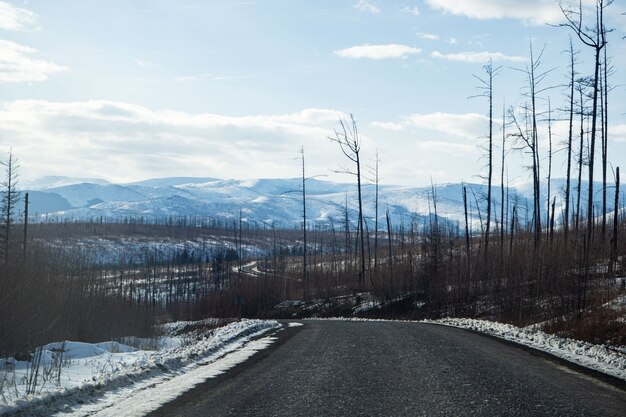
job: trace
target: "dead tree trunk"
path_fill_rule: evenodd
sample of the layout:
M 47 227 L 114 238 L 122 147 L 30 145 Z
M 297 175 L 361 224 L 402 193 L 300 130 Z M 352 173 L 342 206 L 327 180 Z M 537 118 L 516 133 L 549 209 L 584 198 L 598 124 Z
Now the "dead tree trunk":
M 479 88 L 484 92 L 479 96 L 487 97 L 488 101 L 489 111 L 488 145 L 487 150 L 488 154 L 487 159 L 487 167 L 488 171 L 487 178 L 487 199 L 486 222 L 484 233 L 484 261 L 488 264 L 491 223 L 492 213 L 492 193 L 493 171 L 493 81 L 500 67 L 494 69 L 492 60 L 482 68 L 486 74 L 486 79 L 475 77 L 481 84 Z
M 570 204 L 571 182 L 571 171 L 572 153 L 573 131 L 574 103 L 575 75 L 575 57 L 572 40 L 570 36 L 570 64 L 569 107 L 569 124 L 567 150 L 567 166 L 566 179 L 565 202 L 564 225 L 564 237 L 566 248 L 568 243 L 568 236 L 570 220 Z
M 2 233 L 1 237 L 2 241 L 2 248 L 5 268 L 9 267 L 12 239 L 12 227 L 15 213 L 15 209 L 19 201 L 19 191 L 17 191 L 18 168 L 19 168 L 17 159 L 10 150 L 7 160 L 0 163 L 5 167 L 5 179 L 1 182 L 2 189 L 2 208 L 1 221 Z
M 346 170 L 342 170 L 337 172 L 350 174 L 356 176 L 357 182 L 358 210 L 358 233 L 360 240 L 360 259 L 359 284 L 363 285 L 365 281 L 365 273 L 366 267 L 364 229 L 362 189 L 361 161 L 360 157 L 361 145 L 361 139 L 359 135 L 355 118 L 351 114 L 350 122 L 340 119 L 339 122 L 340 128 L 335 130 L 335 136 L 330 138 L 333 142 L 338 143 L 342 152 L 355 166 L 356 171 Z
M 501 165 L 500 186 L 501 196 L 500 205 L 501 203 L 500 224 L 501 224 L 500 231 L 500 262 L 502 267 L 503 256 L 504 250 L 504 239 L 506 227 L 505 214 L 505 187 L 504 183 L 505 171 L 506 140 L 506 115 L 505 106 L 503 103 L 502 126 L 502 142 Z
M 378 151 L 376 152 L 375 171 L 375 220 L 374 243 L 374 272 L 378 271 L 378 228 L 379 200 L 379 164 Z
M 305 162 L 304 149 L 302 146 L 301 150 L 302 168 L 302 183 L 303 225 L 303 299 L 307 301 L 308 291 L 308 286 L 309 284 L 308 279 L 307 256 L 307 225 L 306 202 L 306 185 L 305 166 Z
M 24 218 L 23 241 L 23 262 L 26 262 L 27 256 L 27 242 L 28 232 L 29 210 L 29 193 L 25 193 L 24 204 Z
M 613 236 L 611 240 L 611 254 L 610 258 L 608 274 L 610 279 L 614 279 L 614 266 L 617 259 L 617 242 L 618 242 L 619 202 L 620 176 L 619 167 L 617 167 L 615 177 L 616 177 L 615 181 L 616 185 L 613 216 Z
M 470 235 L 468 217 L 467 191 L 465 186 L 463 186 L 463 195 L 464 209 L 465 227 L 466 255 L 467 269 L 468 279 L 470 278 L 471 270 L 471 264 L 470 241 Z
M 602 165 L 603 187 L 603 205 L 602 228 L 602 236 L 605 237 L 607 224 L 607 183 L 608 149 L 608 95 L 610 90 L 608 82 L 609 68 L 609 63 L 607 57 L 607 47 L 605 46 L 603 51 L 604 53 L 602 68 L 603 82 L 603 103 L 602 108 L 603 112 L 602 119 L 603 123 L 602 132 Z
M 579 83 L 578 90 L 579 88 L 580 108 L 580 135 L 579 148 L 578 167 L 577 190 L 577 199 L 576 210 L 575 229 L 577 233 L 580 226 L 580 221 L 581 215 L 580 211 L 582 186 L 582 175 L 584 156 L 584 136 L 585 131 L 584 126 L 585 117 L 584 104 L 584 96 L 583 91 L 584 87 L 582 83 Z
M 581 1 L 577 10 L 568 9 L 559 1 L 560 6 L 567 23 L 560 25 L 569 28 L 575 32 L 581 42 L 594 50 L 594 58 L 593 95 L 591 115 L 591 125 L 589 155 L 589 182 L 587 214 L 587 243 L 585 256 L 587 257 L 592 241 L 593 233 L 593 194 L 594 162 L 597 128 L 601 54 L 607 42 L 606 37 L 607 30 L 604 25 L 604 9 L 612 3 L 612 0 L 596 0 L 596 14 L 593 28 L 589 27 L 584 21 L 582 1 Z
M 548 137 L 549 141 L 548 162 L 547 189 L 547 216 L 551 223 L 548 233 L 548 237 L 552 240 L 552 232 L 553 228 L 554 212 L 551 213 L 551 186 L 552 164 L 553 153 L 552 146 L 552 124 L 551 107 L 550 100 L 548 97 Z M 552 207 L 553 211 L 555 206 L 553 203 Z
M 388 249 L 388 259 L 390 275 L 390 286 L 393 290 L 393 263 L 392 240 L 392 231 L 390 215 L 388 208 L 386 214 L 387 231 Z

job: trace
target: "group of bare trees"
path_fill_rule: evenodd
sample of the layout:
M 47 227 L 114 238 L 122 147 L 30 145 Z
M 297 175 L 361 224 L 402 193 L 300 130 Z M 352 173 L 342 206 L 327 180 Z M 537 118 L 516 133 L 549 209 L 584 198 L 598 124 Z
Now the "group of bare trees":
M 531 42 L 529 64 L 522 72 L 527 80 L 523 95 L 525 104 L 518 108 L 510 108 L 502 121 L 500 253 L 505 255 L 506 262 L 489 262 L 491 228 L 493 165 L 493 75 L 499 71 L 490 63 L 484 67 L 486 79 L 478 78 L 485 97 L 489 98 L 488 119 L 486 221 L 482 229 L 482 239 L 471 244 L 466 225 L 466 249 L 467 265 L 483 265 L 467 271 L 467 283 L 475 272 L 486 282 L 492 282 L 494 291 L 512 283 L 512 275 L 532 284 L 523 293 L 534 302 L 558 296 L 561 311 L 576 311 L 580 317 L 592 302 L 591 288 L 598 288 L 600 281 L 609 286 L 617 268 L 624 268 L 617 261 L 621 214 L 619 168 L 615 168 L 614 203 L 609 202 L 608 168 L 610 164 L 608 111 L 611 88 L 610 79 L 613 72 L 607 50 L 609 30 L 605 22 L 606 9 L 614 2 L 597 0 L 592 12 L 580 2 L 573 8 L 559 2 L 566 23 L 557 26 L 570 29 L 582 46 L 592 52 L 593 74 L 586 76 L 580 74 L 578 58 L 583 54 L 575 50 L 574 41 L 570 40 L 568 81 L 565 85 L 567 100 L 561 119 L 568 121 L 568 133 L 565 140 L 566 166 L 563 203 L 559 214 L 556 206 L 557 194 L 551 186 L 554 175 L 553 156 L 555 152 L 553 138 L 554 113 L 548 92 L 558 87 L 546 85 L 548 77 L 554 70 L 542 70 L 543 49 L 537 56 Z M 515 225 L 516 212 L 521 208 L 514 203 L 509 227 L 505 218 L 509 212 L 509 199 L 505 200 L 504 179 L 506 148 L 507 143 L 527 157 L 533 188 L 532 214 L 523 229 Z M 602 177 L 602 207 L 594 206 L 596 191 L 594 183 L 598 170 Z M 524 275 L 510 269 L 513 260 L 527 257 L 529 268 Z M 581 196 L 584 190 L 583 173 L 587 170 L 586 211 Z M 532 252 L 527 250 L 526 237 L 532 231 Z M 472 262 L 473 252 L 479 253 L 481 262 Z M 596 153 L 601 156 L 601 170 L 596 167 Z M 510 237 L 508 248 L 503 244 L 506 231 Z M 607 229 L 610 216 L 614 219 L 612 230 Z M 547 142 L 547 150 L 540 149 L 539 143 Z M 467 196 L 464 190 L 464 198 L 467 218 Z M 512 126 L 513 133 L 507 133 L 507 126 Z M 572 179 L 577 168 L 577 183 Z M 576 134 L 576 122 L 580 130 Z
M 4 170 L 0 191 L 2 195 L 0 222 L 0 246 L 1 250 L 0 267 L 0 357 L 18 354 L 28 356 L 27 351 L 52 341 L 67 339 L 74 340 L 96 341 L 133 334 L 149 336 L 153 331 L 154 315 L 148 313 L 135 303 L 115 297 L 110 297 L 92 264 L 62 248 L 48 246 L 43 239 L 33 240 L 29 232 L 28 212 L 29 194 L 18 191 L 19 165 L 17 159 L 12 152 L 2 162 Z
M 565 141 L 566 165 L 562 213 L 557 213 L 556 193 L 550 184 L 554 174 L 552 124 L 555 118 L 548 92 L 555 87 L 546 85 L 552 70 L 542 70 L 542 52 L 536 54 L 531 43 L 529 63 L 524 70 L 523 106 L 502 110 L 501 157 L 496 156 L 497 137 L 494 107 L 495 80 L 502 69 L 488 62 L 479 80 L 480 96 L 488 100 L 486 196 L 482 202 L 469 187 L 463 186 L 464 224 L 448 221 L 438 216 L 437 186 L 431 185 L 429 215 L 393 223 L 389 210 L 379 210 L 378 155 L 374 167 L 375 215 L 370 224 L 364 214 L 363 188 L 367 181 L 360 134 L 355 117 L 341 119 L 331 138 L 350 165 L 337 171 L 354 176 L 357 200 L 356 219 L 351 218 L 347 197 L 343 219 L 330 219 L 328 224 L 315 224 L 307 218 L 307 181 L 304 152 L 302 148 L 302 229 L 289 231 L 249 224 L 242 219 L 166 219 L 158 223 L 135 219 L 112 222 L 74 222 L 31 225 L 38 233 L 39 241 L 29 233 L 28 198 L 17 191 L 18 162 L 11 153 L 5 161 L 0 222 L 0 355 L 28 349 L 50 340 L 66 338 L 97 339 L 147 331 L 162 314 L 179 319 L 207 316 L 280 316 L 284 312 L 276 306 L 288 299 L 322 305 L 347 294 L 367 292 L 387 300 L 411 300 L 400 314 L 410 317 L 434 317 L 446 315 L 481 316 L 525 324 L 572 313 L 582 315 L 588 306 L 608 300 L 616 286 L 610 280 L 625 268 L 618 260 L 626 248 L 619 236 L 624 227 L 620 206 L 619 167 L 615 171 L 614 206 L 608 207 L 609 128 L 608 119 L 611 67 L 607 49 L 609 29 L 604 24 L 605 11 L 612 1 L 597 0 L 595 14 L 588 19 L 582 4 L 571 10 L 560 4 L 566 21 L 561 27 L 569 29 L 593 57 L 593 75 L 581 76 L 574 41 L 570 40 L 566 89 L 567 104 L 560 110 L 569 127 Z M 135 265 L 97 266 L 44 243 L 58 235 L 83 236 L 104 231 L 128 235 L 181 236 L 200 228 L 212 228 L 211 233 L 231 236 L 234 243 L 210 259 L 191 259 L 188 253 L 172 260 L 154 259 Z M 518 150 L 527 158 L 533 187 L 531 206 L 510 199 L 505 177 L 507 150 Z M 601 143 L 602 209 L 594 209 L 594 182 L 597 143 Z M 272 242 L 270 248 L 250 259 L 243 247 L 260 240 Z M 500 211 L 496 210 L 497 160 L 500 164 Z M 477 211 L 481 226 L 478 232 L 470 221 L 472 207 Z M 587 207 L 584 213 L 583 174 L 587 169 Z M 548 149 L 539 149 L 544 130 L 547 134 Z M 610 242 L 605 239 L 609 232 L 610 211 L 613 220 Z M 313 307 L 297 314 L 315 314 Z
M 569 43 L 569 69 L 565 85 L 567 104 L 555 111 L 548 93 L 559 87 L 548 83 L 554 69 L 544 70 L 542 65 L 543 49 L 537 54 L 531 42 L 529 64 L 521 71 L 525 77 L 522 106 L 502 111 L 502 151 L 500 161 L 500 205 L 499 220 L 495 207 L 493 188 L 495 180 L 494 81 L 501 69 L 490 62 L 484 68 L 485 78 L 478 77 L 482 96 L 488 99 L 488 131 L 484 223 L 477 203 L 481 225 L 480 239 L 470 229 L 468 218 L 468 195 L 464 186 L 465 232 L 463 237 L 441 229 L 438 223 L 436 190 L 433 185 L 431 220 L 420 229 L 422 244 L 394 251 L 401 256 L 390 257 L 389 263 L 397 268 L 388 280 L 404 281 L 396 278 L 401 271 L 410 270 L 411 282 L 428 282 L 429 286 L 411 288 L 445 298 L 445 294 L 435 295 L 432 288 L 446 288 L 460 295 L 450 305 L 467 305 L 468 301 L 490 294 L 490 301 L 499 304 L 500 311 L 522 322 L 539 303 L 558 296 L 560 302 L 550 301 L 560 311 L 576 311 L 580 316 L 590 304 L 590 289 L 613 278 L 617 268 L 624 268 L 618 261 L 621 225 L 619 167 L 614 171 L 615 185 L 608 184 L 610 162 L 608 113 L 613 69 L 607 51 L 609 29 L 605 22 L 606 10 L 613 1 L 597 0 L 593 12 L 580 2 L 577 7 L 569 8 L 559 2 L 565 21 L 560 27 L 569 29 L 581 45 L 592 52 L 593 71 L 591 75 L 581 75 L 578 63 L 583 53 L 576 51 L 574 40 Z M 343 171 L 356 176 L 359 216 L 356 228 L 358 255 L 350 259 L 360 262 L 358 285 L 363 289 L 376 289 L 375 281 L 365 282 L 366 257 L 369 234 L 364 228 L 361 193 L 362 183 L 360 145 L 355 119 L 341 120 L 332 140 L 340 145 L 341 151 L 354 166 Z M 527 158 L 532 182 L 532 203 L 524 207 L 517 201 L 510 202 L 505 177 L 507 148 L 519 151 Z M 553 179 L 559 175 L 552 159 L 558 151 L 553 135 L 554 120 L 566 120 L 569 128 L 563 145 L 566 158 L 565 182 L 562 190 L 553 188 Z M 595 184 L 597 170 L 602 172 L 602 207 L 594 206 Z M 397 247 L 398 236 L 405 232 L 388 230 L 390 246 Z M 499 256 L 491 256 L 496 252 L 492 243 L 495 228 L 499 235 Z M 377 265 L 381 256 L 376 242 L 373 256 Z M 447 286 L 433 285 L 433 278 L 445 282 Z M 614 186 L 614 203 L 610 203 L 609 191 Z M 459 252 L 454 246 L 461 242 L 466 250 Z M 597 152 L 601 159 L 601 170 L 596 167 Z M 520 223 L 519 215 L 525 211 L 526 220 Z M 613 230 L 607 225 L 612 212 Z M 442 254 L 448 254 L 447 262 L 442 262 Z M 540 143 L 547 143 L 546 149 L 540 149 Z M 375 240 L 380 231 L 375 227 Z

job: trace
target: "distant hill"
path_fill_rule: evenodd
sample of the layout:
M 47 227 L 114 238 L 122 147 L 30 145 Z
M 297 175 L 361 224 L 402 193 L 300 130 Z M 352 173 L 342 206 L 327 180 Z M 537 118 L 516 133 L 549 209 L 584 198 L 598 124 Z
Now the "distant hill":
M 72 208 L 71 204 L 64 198 L 58 194 L 39 191 L 29 191 L 29 212 L 33 215 L 44 215 L 47 213 L 52 213 L 60 211 L 68 210 Z
M 25 189 L 36 190 L 43 190 L 51 188 L 83 183 L 88 183 L 102 185 L 110 184 L 110 182 L 102 179 L 69 177 L 63 176 L 45 176 L 32 180 L 20 181 L 20 186 Z
M 211 178 L 177 177 L 152 179 L 126 184 L 112 184 L 105 180 L 58 177 L 46 177 L 25 183 L 30 191 L 31 213 L 43 216 L 84 220 L 99 218 L 118 219 L 133 217 L 152 219 L 174 216 L 189 216 L 239 219 L 240 211 L 245 221 L 273 224 L 279 227 L 298 227 L 302 222 L 301 178 L 278 179 L 226 180 Z M 355 221 L 357 209 L 356 185 L 309 179 L 307 183 L 307 216 L 310 223 L 334 224 L 338 227 L 345 219 L 346 204 L 351 221 Z M 434 208 L 431 187 L 409 187 L 382 185 L 379 191 L 379 227 L 384 228 L 385 212 L 389 210 L 394 225 L 410 226 L 412 222 L 425 222 Z M 473 228 L 478 228 L 486 213 L 485 205 L 486 185 L 472 183 L 435 185 L 437 215 L 464 225 L 463 186 L 468 190 L 469 217 Z M 526 183 L 508 189 L 509 213 L 516 206 L 521 224 L 527 219 L 526 208 L 532 213 L 532 190 Z M 375 206 L 375 187 L 366 184 L 363 188 L 364 211 L 368 228 L 374 228 Z M 552 183 L 552 195 L 556 196 L 557 220 L 561 217 L 564 204 L 564 180 L 555 179 Z M 499 187 L 494 187 L 494 201 L 493 220 L 499 222 L 501 204 Z M 547 219 L 547 194 L 544 186 L 542 201 L 543 222 Z M 582 205 L 586 207 L 586 183 L 583 187 Z M 594 203 L 599 207 L 600 201 Z

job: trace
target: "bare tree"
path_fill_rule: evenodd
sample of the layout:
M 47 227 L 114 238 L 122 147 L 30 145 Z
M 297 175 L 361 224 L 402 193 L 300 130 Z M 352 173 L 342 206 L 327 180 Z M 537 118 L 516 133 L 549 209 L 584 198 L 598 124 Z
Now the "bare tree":
M 585 128 L 584 124 L 585 122 L 585 112 L 584 89 L 585 89 L 584 80 L 580 79 L 577 83 L 577 88 L 579 95 L 579 111 L 580 123 L 579 142 L 578 165 L 577 190 L 576 215 L 575 222 L 575 230 L 578 231 L 580 222 L 581 214 L 580 210 L 582 186 L 582 173 L 584 162 L 584 150 Z
M 301 150 L 302 168 L 302 189 L 303 231 L 303 299 L 306 300 L 307 299 L 309 282 L 308 281 L 307 254 L 307 226 L 306 203 L 306 185 L 305 166 L 305 162 L 304 149 L 302 146 Z
M 524 118 L 527 120 L 524 128 L 518 120 L 513 109 L 509 109 L 509 115 L 513 122 L 517 132 L 512 135 L 518 144 L 516 149 L 524 150 L 529 153 L 532 159 L 532 165 L 531 165 L 533 180 L 533 193 L 534 211 L 533 218 L 534 224 L 535 248 L 539 247 L 541 239 L 541 235 L 540 218 L 537 212 L 539 206 L 539 185 L 538 174 L 539 170 L 538 149 L 537 141 L 532 132 L 528 128 L 528 108 L 524 108 Z
M 615 173 L 615 198 L 614 202 L 613 223 L 613 236 L 611 240 L 611 251 L 610 256 L 609 267 L 608 272 L 609 278 L 614 279 L 614 266 L 617 259 L 617 249 L 618 235 L 619 201 L 620 179 L 620 171 L 618 166 Z
M 393 284 L 393 262 L 392 239 L 392 233 L 391 220 L 389 210 L 387 206 L 386 215 L 387 232 L 388 250 L 388 261 L 389 265 L 388 265 L 390 273 L 390 286 L 394 285 Z
M 487 150 L 488 156 L 488 160 L 487 165 L 488 169 L 487 182 L 487 204 L 486 223 L 484 239 L 484 249 L 485 260 L 489 255 L 489 242 L 491 222 L 492 212 L 492 192 L 493 170 L 493 80 L 501 67 L 494 68 L 491 59 L 488 64 L 482 68 L 486 74 L 486 80 L 476 76 L 475 77 L 481 84 L 479 88 L 484 91 L 479 95 L 488 98 L 489 106 L 489 121 L 488 144 Z
M 374 242 L 374 270 L 377 271 L 378 263 L 378 235 L 379 199 L 379 164 L 380 160 L 378 156 L 378 151 L 376 152 L 375 169 L 375 219 Z
M 502 150 L 501 155 L 500 190 L 501 197 L 500 201 L 501 205 L 500 216 L 500 260 L 502 264 L 504 248 L 504 237 L 506 228 L 505 215 L 505 183 L 504 179 L 505 175 L 505 167 L 506 145 L 507 132 L 506 131 L 506 106 L 503 102 L 502 125 Z
M 467 268 L 468 280 L 471 276 L 470 243 L 470 235 L 468 217 L 467 191 L 465 185 L 463 185 L 463 197 L 464 209 L 465 231 L 466 257 L 467 259 Z
M 17 185 L 19 165 L 17 159 L 10 150 L 7 160 L 0 162 L 5 168 L 5 177 L 1 184 L 2 188 L 1 224 L 1 228 L 2 252 L 4 259 L 4 266 L 8 267 L 10 259 L 12 235 L 12 225 L 14 221 L 15 211 L 20 199 L 20 194 L 17 190 Z
M 538 95 L 545 90 L 540 90 L 539 86 L 551 70 L 539 73 L 539 69 L 541 65 L 541 61 L 545 48 L 541 52 L 538 57 L 534 56 L 532 41 L 530 44 L 530 62 L 527 68 L 521 71 L 527 75 L 528 89 L 526 95 L 531 102 L 525 105 L 524 110 L 525 127 L 523 128 L 517 120 L 513 111 L 510 111 L 510 115 L 517 129 L 515 136 L 518 142 L 522 142 L 522 148 L 525 148 L 532 158 L 533 196 L 534 215 L 533 216 L 535 243 L 535 249 L 539 248 L 541 244 L 541 235 L 542 227 L 541 216 L 540 169 L 539 139 L 538 136 L 538 116 L 537 103 Z
M 29 211 L 29 194 L 27 191 L 24 198 L 24 225 L 23 229 L 22 260 L 24 262 L 26 262 L 27 256 L 27 243 L 28 233 Z
M 567 165 L 566 178 L 565 201 L 564 224 L 564 235 L 565 245 L 567 245 L 568 240 L 568 236 L 570 216 L 570 205 L 571 183 L 571 172 L 573 137 L 573 128 L 574 108 L 575 98 L 574 100 L 575 80 L 576 73 L 575 68 L 575 54 L 571 37 L 570 38 L 570 46 L 569 50 L 570 56 L 570 71 L 569 94 L 569 124 L 567 148 Z
M 607 225 L 607 181 L 608 159 L 608 96 L 611 89 L 608 82 L 609 77 L 612 73 L 612 69 L 610 66 L 610 59 L 607 58 L 607 46 L 605 46 L 603 50 L 602 75 L 601 83 L 602 85 L 601 92 L 602 100 L 601 104 L 602 114 L 602 144 L 601 148 L 602 160 L 602 180 L 603 184 L 602 193 L 603 208 L 602 215 L 602 236 L 605 237 Z
M 362 183 L 360 151 L 361 153 L 361 140 L 358 130 L 356 120 L 352 114 L 349 121 L 342 119 L 339 120 L 339 128 L 335 130 L 334 137 L 330 137 L 331 141 L 338 143 L 342 152 L 355 166 L 356 171 L 348 169 L 343 169 L 337 172 L 349 174 L 355 176 L 357 180 L 358 206 L 358 233 L 360 240 L 360 259 L 359 282 L 363 286 L 365 278 L 365 246 L 363 220 Z
M 552 143 L 552 114 L 550 100 L 548 97 L 548 138 L 549 142 L 548 159 L 547 189 L 547 219 L 550 223 L 550 227 L 548 233 L 551 238 L 552 235 L 554 213 L 551 213 L 551 187 L 552 165 L 553 154 Z M 555 204 L 552 204 L 552 208 L 554 208 Z
M 593 25 L 590 28 L 585 22 L 583 11 L 582 0 L 580 0 L 577 8 L 573 9 L 566 7 L 561 0 L 559 0 L 559 5 L 564 16 L 567 21 L 559 26 L 570 28 L 578 37 L 581 42 L 594 50 L 594 67 L 593 86 L 592 90 L 593 96 L 593 100 L 591 114 L 591 126 L 589 151 L 589 173 L 587 219 L 587 247 L 588 249 L 591 241 L 593 226 L 593 196 L 594 158 L 597 128 L 601 54 L 607 43 L 606 35 L 607 31 L 604 25 L 604 9 L 612 4 L 613 0 L 596 0 L 596 14 Z

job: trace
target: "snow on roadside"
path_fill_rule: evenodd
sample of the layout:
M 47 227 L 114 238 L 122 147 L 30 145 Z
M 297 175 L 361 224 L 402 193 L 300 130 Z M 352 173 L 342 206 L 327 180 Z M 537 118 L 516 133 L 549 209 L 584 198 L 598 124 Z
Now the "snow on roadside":
M 546 352 L 565 360 L 621 379 L 626 381 L 626 354 L 611 349 L 603 345 L 596 345 L 581 341 L 560 337 L 545 333 L 534 328 L 521 328 L 511 325 L 483 320 L 460 318 L 445 318 L 437 320 L 426 320 L 422 322 L 462 328 L 476 331 L 488 334 L 539 350 Z
M 48 416 L 54 412 L 75 413 L 70 415 L 94 415 L 126 400 L 132 402 L 131 398 L 135 398 L 135 403 L 146 403 L 147 388 L 156 388 L 169 381 L 174 381 L 178 391 L 169 387 L 170 399 L 191 388 L 202 381 L 215 376 L 238 363 L 235 358 L 243 360 L 271 343 L 272 339 L 267 337 L 261 342 L 254 339 L 267 332 L 282 327 L 277 321 L 241 320 L 213 330 L 208 336 L 199 334 L 192 338 L 185 334 L 177 335 L 172 333 L 167 337 L 168 343 L 156 351 L 138 350 L 116 342 L 92 344 L 77 342 L 60 342 L 43 346 L 41 372 L 49 372 L 56 360 L 61 363 L 60 377 L 49 378 L 37 386 L 35 394 L 25 395 L 26 380 L 28 369 L 27 363 L 4 358 L 0 365 L 0 378 L 14 383 L 6 385 L 0 396 L 0 416 L 21 411 L 30 416 Z M 142 414 L 123 413 L 117 412 L 116 416 Z M 170 331 L 177 330 L 182 326 L 172 325 Z M 135 408 L 127 404 L 126 410 L 130 412 Z M 58 354 L 62 349 L 63 353 L 59 360 Z M 244 351 L 232 357 L 239 350 Z
M 626 353 L 618 349 L 611 349 L 603 345 L 596 345 L 586 342 L 560 337 L 545 333 L 532 326 L 521 328 L 511 325 L 483 320 L 463 318 L 447 318 L 435 320 L 423 320 L 419 321 L 403 320 L 375 319 L 352 317 L 330 317 L 326 318 L 307 318 L 302 320 L 372 321 L 389 322 L 399 321 L 414 323 L 424 323 L 442 325 L 467 329 L 484 333 L 539 350 L 543 351 L 578 365 L 592 369 L 626 381 Z
M 132 390 L 118 390 L 108 393 L 96 403 L 82 405 L 73 408 L 69 411 L 63 411 L 54 415 L 60 417 L 81 417 L 87 415 L 93 417 L 134 417 L 143 416 L 161 407 L 196 386 L 227 371 L 236 365 L 245 361 L 257 352 L 266 348 L 274 341 L 274 337 L 269 336 L 259 339 L 252 340 L 247 343 L 235 343 L 227 348 L 219 359 L 192 363 L 172 375 L 150 378 L 132 386 Z

